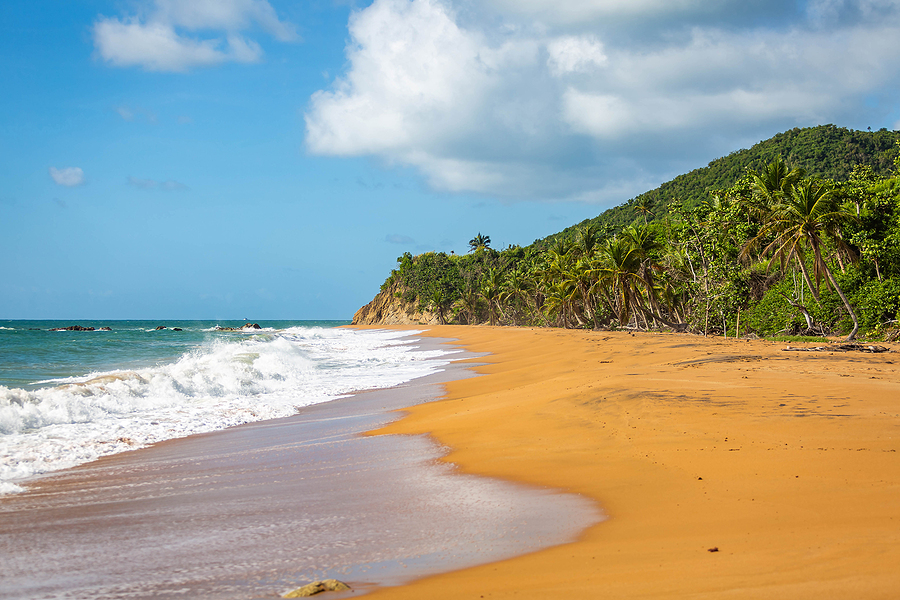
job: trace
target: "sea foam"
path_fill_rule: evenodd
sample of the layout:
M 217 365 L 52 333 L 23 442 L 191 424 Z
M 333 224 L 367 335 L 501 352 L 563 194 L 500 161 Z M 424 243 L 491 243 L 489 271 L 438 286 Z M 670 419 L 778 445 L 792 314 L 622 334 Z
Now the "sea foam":
M 442 350 L 421 351 L 401 338 L 414 332 L 360 331 L 355 330 L 299 327 L 276 332 L 235 335 L 233 339 L 217 339 L 184 354 L 173 362 L 139 370 L 116 370 L 45 382 L 54 385 L 29 391 L 0 386 L 0 493 L 20 491 L 16 481 L 33 475 L 66 468 L 110 454 L 137 448 L 159 441 L 220 429 L 247 422 L 289 416 L 301 407 L 338 398 L 358 390 L 390 387 L 433 372 L 448 364 L 450 352 Z

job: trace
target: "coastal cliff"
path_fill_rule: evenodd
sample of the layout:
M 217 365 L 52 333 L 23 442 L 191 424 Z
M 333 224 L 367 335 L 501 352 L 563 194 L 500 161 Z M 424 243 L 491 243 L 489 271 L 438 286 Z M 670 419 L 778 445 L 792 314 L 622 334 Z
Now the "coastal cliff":
M 423 324 L 435 325 L 441 323 L 438 314 L 428 310 L 420 311 L 418 300 L 408 301 L 403 297 L 401 285 L 392 283 L 378 293 L 372 301 L 359 309 L 353 316 L 352 325 L 390 325 Z

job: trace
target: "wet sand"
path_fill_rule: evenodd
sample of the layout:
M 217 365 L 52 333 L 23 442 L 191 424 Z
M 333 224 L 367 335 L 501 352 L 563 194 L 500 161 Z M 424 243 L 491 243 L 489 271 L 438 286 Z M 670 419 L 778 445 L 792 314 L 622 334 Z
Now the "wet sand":
M 609 519 L 588 529 L 578 542 L 499 562 L 426 578 L 408 585 L 375 591 L 371 598 L 560 598 L 761 599 L 892 599 L 900 596 L 900 371 L 897 353 L 877 354 L 782 351 L 788 344 L 669 334 L 638 334 L 530 329 L 444 326 L 428 328 L 430 335 L 457 338 L 467 350 L 490 353 L 475 370 L 485 376 L 448 383 L 448 399 L 411 408 L 408 417 L 381 430 L 386 433 L 429 434 L 453 449 L 445 458 L 466 472 L 572 491 L 599 501 Z
M 301 409 L 299 415 L 166 442 L 106 458 L 33 481 L 26 492 L 0 498 L 0 598 L 270 598 L 318 578 L 335 577 L 352 583 L 355 595 L 379 585 L 395 585 L 430 574 L 488 562 L 566 542 L 600 517 L 595 504 L 581 497 L 464 474 L 440 458 L 447 451 L 426 435 L 362 436 L 363 432 L 382 427 L 401 415 L 391 411 L 440 397 L 444 380 L 468 378 L 473 374 L 457 363 L 441 373 L 389 390 L 380 390 Z M 423 350 L 444 340 L 425 340 Z

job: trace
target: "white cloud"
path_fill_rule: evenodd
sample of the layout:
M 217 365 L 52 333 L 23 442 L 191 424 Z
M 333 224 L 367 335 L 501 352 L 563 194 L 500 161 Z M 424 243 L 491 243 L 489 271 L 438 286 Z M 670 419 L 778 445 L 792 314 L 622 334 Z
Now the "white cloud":
M 261 60 L 263 51 L 257 42 L 240 33 L 256 24 L 280 41 L 292 41 L 298 39 L 293 26 L 279 20 L 273 8 L 264 0 L 155 0 L 152 5 L 145 4 L 143 12 L 151 15 L 146 19 L 135 17 L 101 17 L 94 23 L 93 34 L 95 47 L 99 56 L 109 64 L 122 67 L 140 66 L 149 71 L 168 71 L 183 72 L 195 67 L 210 66 L 226 62 L 253 63 Z M 224 37 L 200 38 L 188 32 L 215 31 L 222 33 Z
M 215 29 L 229 31 L 245 30 L 255 23 L 280 41 L 293 41 L 299 38 L 292 24 L 280 21 L 273 7 L 265 0 L 155 0 L 158 19 L 192 30 L 205 29 Z
M 488 67 L 479 58 L 480 42 L 458 28 L 444 7 L 432 0 L 377 0 L 372 6 L 353 15 L 349 26 L 352 42 L 347 51 L 352 66 L 346 77 L 337 82 L 335 91 L 318 91 L 312 98 L 311 109 L 306 117 L 308 146 L 313 152 L 343 155 L 350 155 L 415 148 L 420 142 L 421 133 L 444 136 L 465 121 L 477 106 L 487 78 Z
M 120 116 L 124 120 L 129 122 L 134 120 L 134 112 L 126 106 L 118 106 L 113 108 Z
M 330 88 L 312 95 L 305 115 L 307 150 L 319 155 L 380 157 L 387 165 L 413 166 L 436 189 L 511 197 L 564 198 L 607 202 L 612 194 L 660 183 L 666 178 L 789 127 L 830 123 L 852 127 L 863 114 L 874 124 L 865 98 L 877 95 L 896 97 L 900 81 L 900 21 L 885 0 L 856 1 L 857 21 L 826 30 L 810 22 L 807 12 L 799 11 L 787 23 L 779 19 L 750 26 L 712 19 L 710 11 L 739 6 L 737 0 L 713 2 L 644 0 L 639 2 L 523 0 L 515 3 L 492 0 L 490 14 L 470 0 L 378 0 L 353 14 L 349 22 L 348 67 Z M 585 15 L 633 15 L 634 24 L 665 4 L 674 15 L 668 31 L 646 44 L 640 36 L 621 35 L 588 20 Z M 543 12 L 555 8 L 583 13 L 584 20 L 542 19 Z M 770 5 L 772 0 L 751 0 L 754 9 Z M 885 107 L 881 118 L 894 120 Z
M 900 8 L 900 3 L 896 0 L 809 0 L 806 6 L 806 12 L 809 19 L 813 24 L 820 26 L 832 26 L 847 18 L 877 19 L 897 12 Z
M 605 64 L 607 60 L 602 44 L 593 36 L 564 36 L 548 41 L 547 48 L 549 57 L 548 62 L 551 73 L 558 76 L 574 72 L 588 72 Z
M 531 126 L 522 116 L 539 108 L 529 99 L 518 98 L 504 78 L 531 69 L 538 59 L 540 46 L 528 40 L 511 40 L 495 45 L 488 44 L 479 33 L 459 28 L 449 7 L 436 0 L 378 0 L 367 9 L 355 13 L 350 22 L 351 43 L 346 51 L 352 65 L 345 76 L 337 80 L 333 90 L 315 92 L 305 117 L 307 129 L 306 144 L 312 153 L 344 156 L 376 154 L 390 162 L 420 167 L 435 187 L 457 191 L 471 189 L 475 180 L 478 188 L 502 185 L 504 179 L 495 167 L 459 154 L 453 147 L 472 146 L 472 132 L 480 132 L 486 148 L 495 128 L 525 130 Z M 498 103 L 498 97 L 510 100 Z
M 83 170 L 78 167 L 69 167 L 58 169 L 54 167 L 49 167 L 49 173 L 54 182 L 58 185 L 69 187 L 74 187 L 83 184 L 85 180 Z

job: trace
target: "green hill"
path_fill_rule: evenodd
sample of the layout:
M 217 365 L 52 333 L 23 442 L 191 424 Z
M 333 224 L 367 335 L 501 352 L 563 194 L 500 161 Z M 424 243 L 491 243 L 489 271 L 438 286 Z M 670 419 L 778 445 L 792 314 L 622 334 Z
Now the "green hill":
M 810 175 L 841 182 L 846 181 L 855 165 L 869 165 L 877 176 L 885 176 L 891 173 L 897 151 L 895 145 L 900 136 L 900 132 L 883 129 L 873 132 L 852 130 L 829 125 L 809 128 L 797 128 L 778 134 L 747 149 L 739 150 L 711 162 L 707 166 L 679 176 L 655 189 L 644 193 L 598 215 L 537 242 L 540 246 L 559 237 L 569 237 L 581 226 L 592 223 L 604 231 L 615 232 L 638 219 L 646 212 L 648 221 L 663 217 L 669 204 L 676 199 L 689 209 L 711 199 L 711 192 L 731 187 L 750 168 L 757 169 L 779 156 L 791 167 L 802 167 Z
M 480 234 L 470 241 L 472 251 L 462 256 L 431 252 L 401 256 L 376 299 L 356 315 L 354 322 L 388 323 L 397 318 L 473 324 L 478 323 L 586 328 L 669 329 L 726 335 L 845 335 L 851 340 L 860 332 L 872 339 L 894 339 L 900 332 L 900 131 L 861 132 L 830 126 L 790 130 L 692 171 L 586 221 L 524 247 L 514 246 L 498 251 L 489 247 L 490 239 Z

